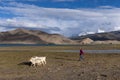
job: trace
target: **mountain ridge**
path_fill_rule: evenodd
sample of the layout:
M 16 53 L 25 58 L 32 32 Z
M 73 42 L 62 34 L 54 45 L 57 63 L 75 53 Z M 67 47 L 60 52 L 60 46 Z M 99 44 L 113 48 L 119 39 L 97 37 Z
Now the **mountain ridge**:
M 71 39 L 74 40 L 80 40 L 85 38 L 89 38 L 95 41 L 99 41 L 112 40 L 116 40 L 120 41 L 120 31 L 112 31 L 110 32 L 98 33 L 85 35 L 81 36 L 72 37 Z
M 30 30 L 22 28 L 20 28 L 13 30 L 4 32 L 0 32 L 0 44 L 104 44 L 108 43 L 106 44 L 114 43 L 112 44 L 116 43 L 114 44 L 120 43 L 119 40 L 120 42 L 120 31 L 116 31 L 101 33 L 91 34 L 82 36 L 78 36 L 73 38 L 68 38 L 62 35 L 58 34 L 51 34 L 38 30 Z
M 13 30 L 4 32 L 0 32 L 0 43 L 26 43 L 41 44 L 73 44 L 76 42 L 63 36 L 59 34 L 49 34 L 45 32 L 37 30 L 29 30 L 21 28 L 20 28 Z

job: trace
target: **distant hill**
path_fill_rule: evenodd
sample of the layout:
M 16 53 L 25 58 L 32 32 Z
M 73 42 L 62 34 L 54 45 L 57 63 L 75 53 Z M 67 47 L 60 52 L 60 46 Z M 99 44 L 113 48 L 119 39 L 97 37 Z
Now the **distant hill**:
M 76 43 L 76 42 L 61 35 L 57 34 L 49 34 L 45 32 L 37 30 L 30 30 L 24 29 L 18 28 L 20 29 L 12 30 L 13 31 L 0 32 L 0 43 L 16 43 L 31 44 L 72 44 Z
M 120 41 L 120 31 L 112 31 L 112 32 L 98 33 L 94 34 L 90 34 L 82 36 L 71 37 L 73 38 L 70 39 L 77 40 L 81 40 L 87 38 L 89 38 L 95 41 L 99 41 L 112 40 L 116 40 Z
M 0 44 L 92 44 L 90 43 L 95 44 L 100 44 L 109 43 L 107 44 L 112 43 L 110 44 L 115 43 L 115 44 L 120 43 L 120 42 L 117 41 L 120 41 L 120 31 L 116 31 L 103 33 L 89 34 L 90 35 L 80 36 L 72 37 L 70 40 L 69 38 L 62 36 L 64 35 L 56 34 L 49 34 L 45 32 L 37 30 L 31 30 L 20 28 L 10 31 L 2 32 L 0 32 Z M 113 41 L 110 41 L 111 40 Z

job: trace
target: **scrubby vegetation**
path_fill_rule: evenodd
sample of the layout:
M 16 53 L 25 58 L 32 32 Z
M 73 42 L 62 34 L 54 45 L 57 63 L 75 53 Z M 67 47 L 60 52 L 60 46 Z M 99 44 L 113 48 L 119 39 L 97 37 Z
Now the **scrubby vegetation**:
M 119 60 L 120 62 L 120 54 L 92 54 L 86 53 L 85 56 L 85 60 L 83 61 L 78 61 L 79 57 L 79 55 L 78 53 L 58 52 L 49 52 L 49 50 L 77 50 L 81 47 L 84 49 L 119 49 L 120 47 L 120 45 L 82 45 L 80 46 L 30 46 L 12 47 L 0 47 L 0 80 L 120 80 L 120 75 L 119 77 L 120 71 L 120 65 Z M 28 62 L 29 60 L 32 56 L 46 56 L 47 58 L 47 65 L 39 67 L 31 67 Z

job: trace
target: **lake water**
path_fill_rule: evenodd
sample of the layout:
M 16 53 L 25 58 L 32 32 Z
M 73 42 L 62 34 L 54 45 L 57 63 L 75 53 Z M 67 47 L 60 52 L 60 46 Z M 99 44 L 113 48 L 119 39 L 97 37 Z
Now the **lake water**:
M 12 47 L 12 46 L 63 46 L 63 45 L 55 45 L 55 44 L 0 44 L 0 47 Z M 120 50 L 116 50 L 115 48 L 114 50 L 84 50 L 85 53 L 120 53 Z M 46 52 L 73 52 L 73 53 L 79 53 L 79 50 L 50 50 Z M 64 45 L 64 46 L 66 46 Z
M 80 46 L 78 45 L 73 45 L 61 44 L 63 45 L 59 44 L 0 44 L 0 47 L 6 47 L 19 46 Z
M 53 44 L 0 44 L 0 47 L 6 47 L 19 46 L 56 46 Z
M 85 53 L 120 53 L 120 50 L 84 50 Z M 79 53 L 79 50 L 54 50 L 54 52 L 68 52 Z

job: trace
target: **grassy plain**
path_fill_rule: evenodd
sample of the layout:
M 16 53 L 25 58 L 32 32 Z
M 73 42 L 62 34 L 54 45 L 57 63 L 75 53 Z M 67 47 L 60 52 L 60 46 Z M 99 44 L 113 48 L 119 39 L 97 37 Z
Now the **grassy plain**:
M 80 47 L 84 49 L 93 49 L 97 50 L 104 49 L 120 49 L 120 45 L 80 45 L 75 46 L 70 45 L 72 46 L 34 46 L 8 47 L 0 47 L 0 80 L 120 80 L 120 54 L 92 54 L 86 53 L 84 57 L 85 57 L 85 60 L 83 61 L 78 61 L 79 57 L 79 53 L 57 52 L 49 52 L 49 50 L 78 50 Z M 47 63 L 45 66 L 31 67 L 30 66 L 26 64 L 32 56 L 46 56 L 47 58 Z

